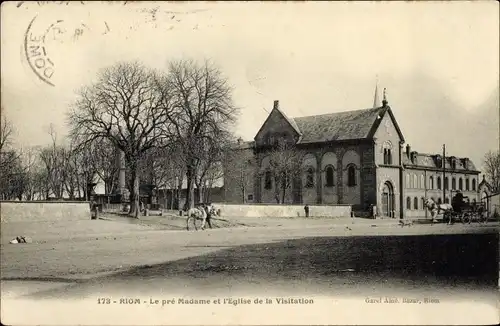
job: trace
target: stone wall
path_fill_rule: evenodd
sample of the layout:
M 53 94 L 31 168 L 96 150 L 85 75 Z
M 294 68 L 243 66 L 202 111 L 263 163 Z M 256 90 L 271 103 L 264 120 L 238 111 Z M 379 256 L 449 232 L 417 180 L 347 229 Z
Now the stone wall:
M 224 204 L 214 203 L 215 207 L 221 210 L 221 217 L 229 217 L 233 216 L 238 217 L 305 217 L 304 205 L 260 205 L 256 204 L 248 205 Z M 312 217 L 339 218 L 350 218 L 352 209 L 350 205 L 311 205 L 309 208 L 309 216 Z
M 55 221 L 86 220 L 91 220 L 91 215 L 89 202 L 75 202 L 65 201 L 61 202 L 51 201 L 2 201 L 0 204 L 0 208 L 1 222 Z

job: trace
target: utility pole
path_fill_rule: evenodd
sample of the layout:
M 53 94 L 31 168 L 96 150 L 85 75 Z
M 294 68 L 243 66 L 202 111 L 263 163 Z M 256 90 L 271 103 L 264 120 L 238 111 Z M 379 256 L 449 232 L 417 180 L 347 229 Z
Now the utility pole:
M 446 195 L 446 182 L 445 184 L 446 178 L 446 148 L 444 143 L 443 146 L 443 157 L 442 161 L 443 175 L 443 185 L 442 183 L 443 189 L 443 203 L 445 203 Z

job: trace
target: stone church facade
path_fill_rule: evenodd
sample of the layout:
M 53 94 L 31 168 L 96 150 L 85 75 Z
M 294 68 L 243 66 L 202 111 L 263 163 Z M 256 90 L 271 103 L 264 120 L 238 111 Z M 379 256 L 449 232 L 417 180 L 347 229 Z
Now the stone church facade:
M 240 140 L 233 150 L 232 161 L 225 164 L 225 201 L 229 203 L 276 203 L 270 158 L 270 150 L 272 143 L 279 139 L 292 143 L 300 155 L 301 174 L 295 177 L 286 196 L 285 203 L 296 204 L 323 204 L 327 205 L 350 204 L 355 212 L 368 212 L 373 204 L 377 209 L 377 215 L 381 217 L 398 218 L 427 215 L 422 199 L 426 197 L 447 203 L 459 188 L 472 201 L 477 201 L 479 172 L 468 158 L 446 157 L 444 162 L 440 154 L 420 154 L 407 145 L 393 113 L 384 96 L 383 105 L 367 109 L 304 117 L 290 118 L 279 108 L 279 102 L 275 100 L 273 109 L 251 143 Z M 444 180 L 442 164 L 447 168 Z M 445 187 L 446 196 L 444 200 L 442 187 Z M 243 185 L 242 177 L 248 178 Z

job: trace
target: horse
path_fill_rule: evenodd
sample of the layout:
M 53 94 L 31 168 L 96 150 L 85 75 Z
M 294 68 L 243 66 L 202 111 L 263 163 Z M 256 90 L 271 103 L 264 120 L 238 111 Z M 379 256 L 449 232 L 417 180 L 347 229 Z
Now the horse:
M 427 209 L 431 212 L 432 222 L 436 222 L 436 216 L 439 214 L 443 213 L 443 214 L 454 210 L 451 204 L 439 204 L 435 203 L 432 199 L 426 197 L 425 201 L 425 205 Z M 449 224 L 451 224 L 451 217 L 448 223 Z
M 213 204 L 212 204 L 207 205 L 203 204 L 198 207 L 195 207 L 188 210 L 187 214 L 188 218 L 190 217 L 194 217 L 195 219 L 202 220 L 201 230 L 205 230 L 205 224 L 208 222 L 209 227 L 212 228 L 210 220 L 212 216 L 218 216 L 217 211 Z

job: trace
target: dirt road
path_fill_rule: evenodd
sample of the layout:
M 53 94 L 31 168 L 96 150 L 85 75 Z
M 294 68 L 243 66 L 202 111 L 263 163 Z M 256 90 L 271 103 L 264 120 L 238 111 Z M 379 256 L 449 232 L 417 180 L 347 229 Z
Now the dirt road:
M 435 298 L 446 301 L 483 302 L 488 305 L 497 303 L 495 275 L 498 271 L 498 225 L 418 225 L 403 228 L 392 224 L 351 220 L 347 223 L 318 221 L 305 224 L 298 221 L 281 226 L 225 228 L 195 232 L 160 230 L 139 225 L 131 225 L 113 221 L 87 221 L 94 224 L 81 223 L 76 231 L 68 225 L 37 226 L 37 230 L 45 228 L 45 233 L 32 232 L 36 240 L 34 244 L 18 245 L 5 244 L 5 236 L 17 229 L 12 227 L 8 233 L 2 232 L 2 299 L 50 299 L 87 300 L 94 311 L 98 300 L 103 299 L 118 303 L 122 300 L 140 300 L 141 305 L 151 298 L 185 300 L 213 297 L 226 298 L 300 295 L 305 298 L 324 297 L 360 298 L 381 296 Z M 132 312 L 131 307 L 121 306 L 120 314 Z M 187 309 L 183 318 L 194 317 Z M 47 305 L 42 312 L 53 308 Z

